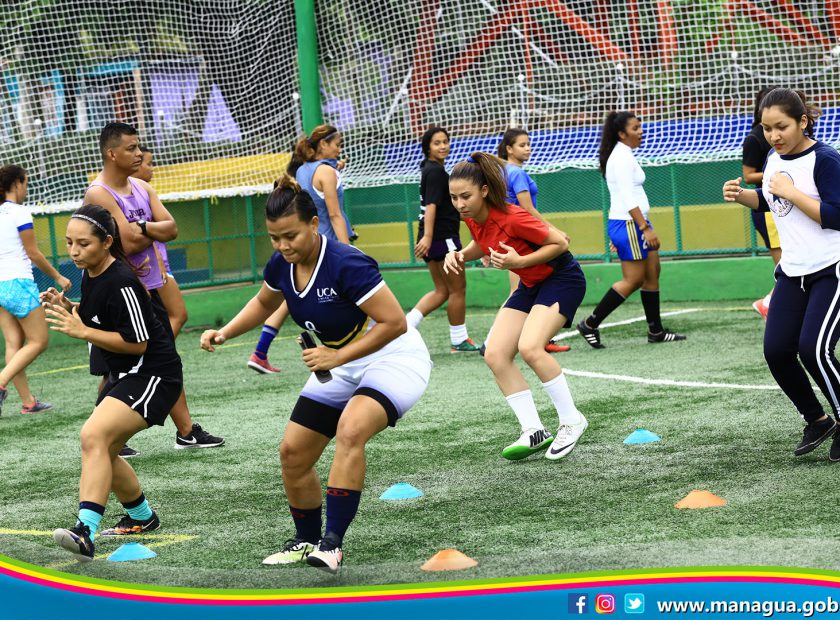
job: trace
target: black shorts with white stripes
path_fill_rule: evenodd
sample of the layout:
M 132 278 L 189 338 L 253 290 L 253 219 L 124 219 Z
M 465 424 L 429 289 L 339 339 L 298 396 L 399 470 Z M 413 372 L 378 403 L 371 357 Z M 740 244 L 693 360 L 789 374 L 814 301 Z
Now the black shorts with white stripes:
M 183 386 L 183 382 L 176 379 L 136 374 L 128 374 L 121 378 L 116 375 L 110 374 L 95 404 L 98 406 L 104 398 L 109 396 L 121 401 L 139 414 L 146 421 L 147 425 L 163 425 L 166 418 L 180 396 Z

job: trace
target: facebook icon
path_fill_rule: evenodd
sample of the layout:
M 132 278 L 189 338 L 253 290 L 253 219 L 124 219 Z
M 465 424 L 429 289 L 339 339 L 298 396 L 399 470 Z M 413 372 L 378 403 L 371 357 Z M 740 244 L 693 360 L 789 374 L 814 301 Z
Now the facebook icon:
M 569 614 L 579 615 L 587 613 L 588 609 L 588 597 L 586 594 L 576 593 L 570 593 L 568 596 L 568 610 Z

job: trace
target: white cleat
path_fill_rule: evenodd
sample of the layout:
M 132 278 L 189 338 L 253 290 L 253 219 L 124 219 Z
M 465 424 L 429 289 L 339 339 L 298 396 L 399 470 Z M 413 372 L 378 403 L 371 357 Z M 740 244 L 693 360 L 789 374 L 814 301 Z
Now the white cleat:
M 551 445 L 545 454 L 545 458 L 551 460 L 558 460 L 570 453 L 573 449 L 581 436 L 588 427 L 588 423 L 583 414 L 579 414 L 581 419 L 579 423 L 572 425 L 568 424 L 564 424 L 560 426 Z
M 330 535 L 325 535 L 314 551 L 310 552 L 306 559 L 307 564 L 334 575 L 338 573 L 343 560 L 343 553 L 341 547 L 336 545 L 337 539 L 332 539 Z
M 286 541 L 285 545 L 280 551 L 265 558 L 261 563 L 265 565 L 283 565 L 304 562 L 309 554 L 315 549 L 315 545 L 302 540 L 294 539 Z

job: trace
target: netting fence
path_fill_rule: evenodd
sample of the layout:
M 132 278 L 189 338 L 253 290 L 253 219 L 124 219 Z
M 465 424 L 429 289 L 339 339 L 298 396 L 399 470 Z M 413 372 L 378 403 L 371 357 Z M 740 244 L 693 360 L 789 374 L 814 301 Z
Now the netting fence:
M 414 264 L 411 250 L 418 207 L 419 135 L 431 122 L 448 128 L 453 136 L 451 164 L 475 149 L 494 151 L 503 129 L 519 125 L 532 133 L 533 155 L 527 166 L 541 188 L 540 208 L 573 235 L 573 249 L 585 258 L 608 258 L 603 229 L 604 188 L 595 170 L 600 124 L 608 109 L 634 109 L 645 122 L 645 143 L 636 153 L 648 171 L 647 188 L 664 232 L 666 253 L 758 252 L 746 214 L 719 205 L 719 184 L 739 172 L 740 143 L 749 128 L 754 92 L 770 83 L 803 89 L 824 111 L 816 129 L 820 140 L 839 145 L 840 0 L 380 0 L 314 1 L 323 117 L 345 133 L 349 217 L 361 228 L 360 246 L 386 265 Z M 302 129 L 295 28 L 295 4 L 289 0 L 19 0 L 5 2 L 0 17 L 0 161 L 25 165 L 31 176 L 30 200 L 62 237 L 61 215 L 75 206 L 100 163 L 95 141 L 102 124 L 115 119 L 135 124 L 157 159 L 155 186 L 179 219 L 185 266 L 199 284 L 252 278 L 265 244 L 260 238 L 262 196 L 286 164 L 290 146 Z M 56 262 L 62 261 L 62 244 L 39 230 Z M 708 230 L 714 217 L 738 234 L 731 237 Z

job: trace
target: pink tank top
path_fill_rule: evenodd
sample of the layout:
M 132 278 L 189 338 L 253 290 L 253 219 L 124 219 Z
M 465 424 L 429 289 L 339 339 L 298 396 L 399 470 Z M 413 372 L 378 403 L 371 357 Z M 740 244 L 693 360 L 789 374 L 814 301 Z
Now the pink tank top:
M 129 223 L 141 220 L 153 221 L 153 216 L 150 204 L 149 195 L 139 182 L 129 176 L 128 180 L 132 188 L 132 194 L 127 196 L 119 194 L 108 186 L 99 181 L 95 181 L 90 185 L 104 188 L 112 195 Z M 162 287 L 164 283 L 163 275 L 155 251 L 154 243 L 142 251 L 128 256 L 130 262 L 141 271 L 140 279 L 146 290 L 154 290 Z

